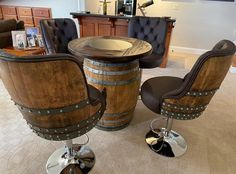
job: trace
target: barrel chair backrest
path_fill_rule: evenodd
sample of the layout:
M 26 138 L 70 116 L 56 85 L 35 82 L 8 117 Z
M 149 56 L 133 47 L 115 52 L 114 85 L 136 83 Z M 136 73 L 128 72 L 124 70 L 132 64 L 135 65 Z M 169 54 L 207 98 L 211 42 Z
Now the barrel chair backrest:
M 45 45 L 46 51 L 48 54 L 59 53 L 69 53 L 68 48 L 68 43 L 72 40 L 78 38 L 78 36 L 76 26 L 73 20 L 72 19 L 62 18 L 57 18 L 53 19 L 46 19 L 40 20 L 40 25 L 42 33 L 43 39 Z
M 153 17 L 149 17 L 137 16 L 132 18 L 131 18 L 129 22 L 128 32 L 128 36 L 131 37 L 140 39 L 146 41 L 152 45 L 153 51 L 154 54 L 163 55 L 165 51 L 165 43 L 168 27 L 168 23 L 167 18 Z
M 232 62 L 232 59 L 236 50 L 235 45 L 231 42 L 226 40 L 222 40 L 211 50 L 200 56 L 190 72 L 185 76 L 183 84 L 180 88 L 167 94 L 163 96 L 163 102 L 161 108 L 161 114 L 172 118 L 184 120 L 193 119 L 200 116 L 207 106 L 217 90 L 218 90 L 228 71 Z
M 48 56 L 40 56 L 15 58 L 8 55 L 4 55 L 0 54 L 0 72 L 2 80 L 11 97 L 27 122 L 34 131 L 40 136 L 47 139 L 58 140 L 72 139 L 80 135 L 80 128 L 84 128 L 81 122 L 90 122 L 89 118 L 92 108 L 90 103 L 86 79 L 80 66 L 72 56 L 64 54 L 60 54 Z M 85 127 L 84 129 L 89 129 L 91 128 Z

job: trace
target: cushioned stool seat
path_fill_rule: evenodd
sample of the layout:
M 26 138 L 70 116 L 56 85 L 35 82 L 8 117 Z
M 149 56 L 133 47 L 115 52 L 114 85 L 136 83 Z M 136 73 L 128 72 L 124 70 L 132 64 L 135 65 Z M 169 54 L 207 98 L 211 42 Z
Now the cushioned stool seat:
M 162 101 L 162 96 L 165 94 L 178 88 L 182 85 L 183 81 L 183 79 L 176 77 L 167 76 L 163 76 L 161 77 L 156 77 L 149 79 L 143 83 L 142 87 L 141 88 L 142 93 L 141 94 L 141 98 L 144 104 L 151 110 L 156 113 L 160 113 L 160 108 Z

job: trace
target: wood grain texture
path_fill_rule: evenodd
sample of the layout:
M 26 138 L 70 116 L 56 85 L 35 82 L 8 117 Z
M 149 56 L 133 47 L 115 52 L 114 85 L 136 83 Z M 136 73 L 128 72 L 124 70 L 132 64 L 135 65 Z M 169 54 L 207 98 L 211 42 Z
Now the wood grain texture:
M 107 93 L 106 104 L 107 102 L 106 110 L 103 116 L 97 125 L 100 127 L 111 130 L 116 130 L 123 126 L 127 126 L 133 118 L 133 114 L 137 101 L 139 94 L 139 89 L 141 78 L 141 73 L 139 69 L 139 65 L 138 61 L 136 61 L 120 65 L 109 64 L 113 66 L 97 65 L 93 65 L 94 61 L 90 61 L 86 58 L 84 61 L 84 71 L 86 75 L 88 83 L 100 90 L 105 88 Z M 115 84 L 120 82 L 128 82 L 125 84 Z M 96 82 L 91 81 L 90 78 L 96 80 Z M 125 73 L 123 74 L 118 74 L 119 73 Z M 94 63 L 99 63 L 98 61 Z M 112 75 L 108 73 L 113 73 Z M 114 73 L 117 73 L 115 76 Z M 105 74 L 98 74 L 103 73 Z
M 122 37 L 105 36 L 102 36 L 98 37 L 86 37 L 78 39 L 72 40 L 74 41 L 69 42 L 68 47 L 69 51 L 73 54 L 77 55 L 78 56 L 82 56 L 91 59 L 106 61 L 110 62 L 114 62 L 131 61 L 145 56 L 151 54 L 152 48 L 152 46 L 148 43 L 144 41 L 132 38 Z M 93 47 L 91 47 L 91 43 L 95 40 L 99 40 L 100 39 L 104 39 L 111 40 L 111 45 L 113 39 L 118 40 L 124 41 L 128 42 L 132 44 L 132 47 L 122 50 L 107 50 L 97 49 Z
M 88 99 L 88 94 L 86 82 L 82 71 L 75 62 L 67 60 L 40 62 L 25 63 L 21 62 L 8 62 L 0 60 L 0 71 L 1 77 L 13 101 L 25 107 L 35 109 L 48 109 L 59 108 L 72 105 Z M 26 121 L 32 125 L 42 128 L 63 128 L 69 126 L 75 125 L 86 119 L 97 112 L 101 104 L 98 103 L 96 106 L 88 105 L 84 108 L 69 112 L 51 115 L 39 115 L 25 111 L 21 111 Z
M 30 49 L 19 49 L 11 47 L 6 47 L 8 48 L 5 48 L 2 50 L 9 54 L 16 56 L 24 56 L 37 55 L 41 55 L 45 54 L 45 49 L 43 48 L 37 47 Z
M 0 19 L 3 18 L 4 20 L 7 19 L 13 19 L 20 20 L 24 21 L 24 23 L 26 27 L 39 27 L 39 20 L 42 19 L 47 19 L 52 18 L 51 8 L 35 7 L 20 6 L 16 6 L 0 5 Z M 2 14 L 1 12 L 2 10 Z

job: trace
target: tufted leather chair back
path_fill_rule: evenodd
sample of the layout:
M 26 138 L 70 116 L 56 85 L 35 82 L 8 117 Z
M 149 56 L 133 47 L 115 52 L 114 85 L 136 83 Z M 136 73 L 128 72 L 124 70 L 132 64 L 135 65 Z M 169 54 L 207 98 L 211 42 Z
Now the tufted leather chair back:
M 131 37 L 136 38 L 147 41 L 148 42 L 152 45 L 153 49 L 153 54 L 157 54 L 161 56 L 164 54 L 165 50 L 165 42 L 168 26 L 168 20 L 167 22 L 166 18 L 154 17 L 150 17 L 136 16 L 132 18 L 131 18 L 129 23 L 128 32 L 128 36 Z
M 207 106 L 211 100 L 215 93 L 217 89 L 219 89 L 231 65 L 232 61 L 236 48 L 234 44 L 230 41 L 226 40 L 221 40 L 223 41 L 218 42 L 213 49 L 200 56 L 190 72 L 184 77 L 184 82 L 180 88 L 168 93 L 163 96 L 162 113 L 167 116 L 177 119 L 193 119 L 200 116 Z
M 58 18 L 54 19 L 44 19 L 40 21 L 40 25 L 42 33 L 44 44 L 46 48 L 46 52 L 49 54 L 58 53 L 69 53 L 67 46 L 68 46 L 69 41 L 70 41 L 79 37 L 78 36 L 76 26 L 73 20 L 72 19 L 62 18 Z

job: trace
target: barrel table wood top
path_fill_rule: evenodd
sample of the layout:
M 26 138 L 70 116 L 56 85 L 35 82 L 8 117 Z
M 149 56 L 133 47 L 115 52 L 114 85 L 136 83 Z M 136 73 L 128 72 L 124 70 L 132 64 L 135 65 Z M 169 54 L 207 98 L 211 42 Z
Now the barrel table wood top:
M 103 36 L 99 36 L 97 37 L 85 37 L 73 40 L 74 41 L 69 42 L 68 47 L 69 51 L 73 54 L 78 56 L 82 56 L 87 58 L 99 61 L 118 62 L 122 62 L 135 60 L 148 55 L 151 54 L 152 50 L 152 46 L 148 43 L 142 40 L 137 39 L 133 38 L 123 37 Z
M 70 52 L 80 57 L 84 57 L 84 70 L 86 77 L 88 83 L 101 90 L 106 88 L 107 94 L 107 100 L 106 98 L 107 105 L 106 110 L 96 127 L 105 130 L 110 130 L 112 131 L 121 129 L 127 126 L 132 119 L 134 110 L 138 99 L 141 74 L 138 59 L 151 53 L 152 49 L 151 45 L 144 41 L 132 38 L 104 36 L 106 37 L 90 37 L 77 39 L 70 42 L 68 46 Z

